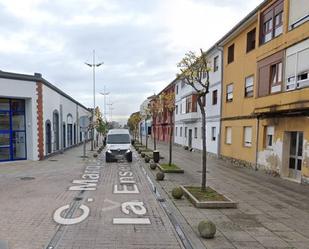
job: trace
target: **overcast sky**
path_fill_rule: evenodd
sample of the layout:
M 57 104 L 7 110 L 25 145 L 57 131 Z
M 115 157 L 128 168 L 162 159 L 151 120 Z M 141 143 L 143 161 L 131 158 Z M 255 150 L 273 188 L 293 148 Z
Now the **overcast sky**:
M 239 21 L 259 4 L 263 0 L 49 0 L 0 0 L 0 70 L 21 73 L 32 74 L 36 72 L 42 73 L 43 77 L 86 106 L 93 107 L 92 86 L 92 73 L 91 68 L 86 66 L 83 62 L 92 62 L 92 50 L 96 49 L 96 62 L 104 61 L 104 65 L 96 69 L 97 104 L 103 109 L 103 96 L 99 94 L 105 87 L 109 93 L 108 102 L 113 103 L 113 120 L 125 121 L 131 113 L 138 110 L 139 106 L 146 97 L 159 92 L 174 79 L 177 72 L 176 64 L 188 50 L 197 51 L 201 48 L 207 50 Z

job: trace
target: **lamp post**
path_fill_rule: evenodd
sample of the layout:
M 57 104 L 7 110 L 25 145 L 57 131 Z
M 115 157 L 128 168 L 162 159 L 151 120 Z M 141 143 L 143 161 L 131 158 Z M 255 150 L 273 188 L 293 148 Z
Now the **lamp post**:
M 105 62 L 95 63 L 95 50 L 93 50 L 93 62 L 92 64 L 88 63 L 84 63 L 88 66 L 93 68 L 93 102 L 92 119 L 92 136 L 91 147 L 91 151 L 95 150 L 94 149 L 94 133 L 95 115 L 95 68 L 101 66 Z
M 104 96 L 104 117 L 106 120 L 107 122 L 106 113 L 106 96 L 110 94 L 110 92 L 106 92 L 105 89 L 105 85 L 104 88 L 104 92 L 103 93 L 99 93 Z
M 115 108 L 112 107 L 114 103 L 111 103 L 107 104 L 109 107 L 110 118 L 110 122 L 112 122 L 112 110 Z

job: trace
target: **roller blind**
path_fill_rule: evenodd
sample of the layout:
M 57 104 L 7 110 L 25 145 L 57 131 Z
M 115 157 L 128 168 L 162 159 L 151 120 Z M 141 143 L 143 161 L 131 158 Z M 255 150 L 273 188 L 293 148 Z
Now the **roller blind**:
M 301 51 L 300 51 L 298 55 L 298 59 L 297 63 L 298 67 L 297 73 L 302 73 L 300 72 L 308 71 L 309 69 L 309 48 L 306 49 Z
M 293 25 L 295 23 L 299 20 L 307 15 L 309 15 L 309 7 L 308 0 L 290 0 L 290 4 L 289 19 L 289 26 Z

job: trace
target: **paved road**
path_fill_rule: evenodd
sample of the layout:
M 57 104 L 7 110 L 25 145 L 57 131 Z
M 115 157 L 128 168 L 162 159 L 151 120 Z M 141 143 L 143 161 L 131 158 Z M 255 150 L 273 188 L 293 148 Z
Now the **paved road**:
M 154 195 L 137 160 L 130 164 L 125 162 L 106 164 L 102 158 L 94 159 L 90 158 L 84 161 L 79 156 L 81 148 L 76 148 L 63 154 L 41 162 L 24 162 L 1 164 L 0 169 L 0 241 L 7 241 L 10 249 L 68 249 L 75 248 L 82 249 L 143 248 L 170 249 L 183 248 L 181 243 L 170 221 Z

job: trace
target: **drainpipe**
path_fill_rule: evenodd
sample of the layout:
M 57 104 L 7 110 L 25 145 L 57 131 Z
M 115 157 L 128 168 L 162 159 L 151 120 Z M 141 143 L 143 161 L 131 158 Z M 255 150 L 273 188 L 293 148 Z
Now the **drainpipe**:
M 223 66 L 224 68 L 223 61 L 223 48 L 217 45 L 217 49 L 220 51 L 221 61 L 221 77 L 220 82 L 221 87 L 220 92 L 221 90 L 220 108 L 220 116 L 219 121 L 220 119 L 219 128 L 218 144 L 217 153 L 217 157 L 220 158 L 221 156 L 221 142 L 222 126 L 221 122 L 222 124 L 221 116 L 222 118 L 222 113 L 223 91 Z
M 258 155 L 259 139 L 259 122 L 260 124 L 259 116 L 257 116 L 257 122 L 256 137 L 256 151 L 255 155 L 256 153 L 255 158 L 255 169 L 257 172 L 258 168 Z

